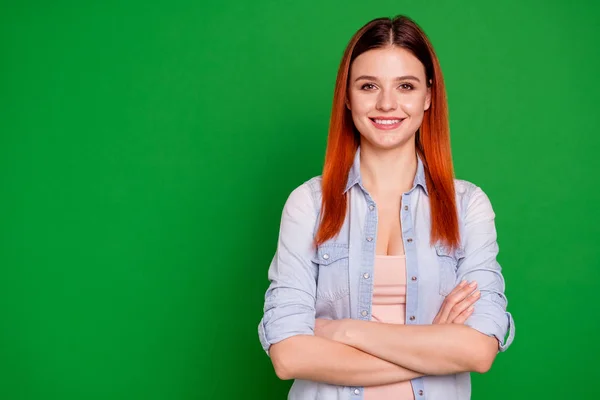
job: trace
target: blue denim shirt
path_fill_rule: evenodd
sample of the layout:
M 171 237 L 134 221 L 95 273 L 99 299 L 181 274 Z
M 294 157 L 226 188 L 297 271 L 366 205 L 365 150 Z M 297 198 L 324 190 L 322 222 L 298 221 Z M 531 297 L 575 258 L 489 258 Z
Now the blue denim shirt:
M 316 248 L 312 246 L 321 207 L 321 176 L 314 177 L 295 189 L 286 201 L 282 216 L 277 249 L 268 271 L 270 283 L 265 295 L 264 314 L 258 326 L 260 342 L 268 355 L 270 345 L 295 335 L 314 335 L 315 318 L 338 319 L 349 318 L 370 321 L 372 305 L 374 261 L 377 236 L 377 205 L 362 184 L 360 173 L 360 147 L 349 174 L 346 189 L 349 194 L 349 205 L 344 224 L 339 234 Z M 487 335 L 495 336 L 500 342 L 500 351 L 505 351 L 514 338 L 514 324 L 511 314 L 506 311 L 507 300 L 504 294 L 505 284 L 497 258 L 498 248 L 494 219 L 495 215 L 488 197 L 479 187 L 467 181 L 454 179 L 461 240 L 460 247 L 453 251 L 440 244 L 430 246 L 430 205 L 422 160 L 418 156 L 418 165 L 413 187 L 402 195 L 401 223 L 406 259 L 407 287 L 406 306 L 406 325 L 431 324 L 445 298 L 461 280 L 477 281 L 481 296 L 474 306 L 474 311 L 465 324 Z M 471 393 L 470 372 L 449 375 L 420 377 L 411 381 L 416 400 L 458 400 L 469 399 Z M 363 400 L 363 388 L 338 386 L 325 383 L 296 379 L 290 390 L 288 399 Z

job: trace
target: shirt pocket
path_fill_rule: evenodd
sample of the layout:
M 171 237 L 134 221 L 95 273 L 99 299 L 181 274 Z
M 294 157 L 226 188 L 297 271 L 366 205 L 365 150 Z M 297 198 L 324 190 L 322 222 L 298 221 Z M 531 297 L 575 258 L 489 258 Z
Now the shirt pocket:
M 443 245 L 437 244 L 435 248 L 439 269 L 439 294 L 446 297 L 456 286 L 457 269 L 458 261 L 464 255 L 464 251 L 460 248 L 455 250 L 454 251 Z
M 318 275 L 316 295 L 318 299 L 334 301 L 348 294 L 349 292 L 349 250 L 347 244 L 333 243 L 320 245 L 312 261 L 318 265 Z

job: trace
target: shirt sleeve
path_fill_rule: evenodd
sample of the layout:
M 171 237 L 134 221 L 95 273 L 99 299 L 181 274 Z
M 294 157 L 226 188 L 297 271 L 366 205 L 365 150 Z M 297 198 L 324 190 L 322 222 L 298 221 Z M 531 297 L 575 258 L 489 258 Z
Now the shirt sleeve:
M 498 248 L 495 224 L 495 214 L 488 197 L 479 187 L 475 187 L 470 197 L 464 219 L 463 243 L 464 247 L 464 257 L 459 260 L 457 272 L 458 281 L 467 280 L 477 282 L 481 295 L 480 299 L 474 304 L 474 311 L 465 324 L 487 335 L 496 337 L 499 343 L 499 351 L 505 351 L 513 341 L 515 330 L 512 315 L 506 311 L 507 305 L 507 299 L 504 293 L 505 289 L 505 282 L 501 272 L 501 267 L 497 261 Z
M 317 267 L 311 260 L 314 250 L 313 243 L 315 226 L 317 218 L 310 186 L 305 183 L 292 192 L 285 203 L 282 215 L 276 252 L 268 270 L 268 277 L 270 284 L 265 294 L 264 313 L 258 327 L 259 339 L 264 350 L 269 355 L 270 346 L 292 336 L 299 335 L 314 335 Z

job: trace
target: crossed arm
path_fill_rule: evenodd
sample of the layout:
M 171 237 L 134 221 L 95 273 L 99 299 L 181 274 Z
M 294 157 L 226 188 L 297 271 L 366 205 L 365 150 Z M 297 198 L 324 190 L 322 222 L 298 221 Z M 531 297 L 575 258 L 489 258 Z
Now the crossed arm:
M 438 314 L 434 325 L 398 325 L 348 319 L 340 320 L 330 320 L 316 319 L 315 324 L 315 336 L 301 335 L 291 337 L 271 346 L 270 353 L 276 373 L 282 379 L 303 379 L 349 386 L 369 386 L 404 381 L 426 375 L 437 375 L 471 371 L 483 373 L 490 368 L 498 349 L 498 341 L 462 324 L 473 311 L 472 304 L 479 299 L 478 291 L 473 292 L 473 288 L 461 284 L 448 296 Z
M 494 338 L 483 334 L 467 326 L 456 324 L 432 325 L 398 325 L 348 319 L 346 320 L 326 322 L 331 328 L 326 327 L 319 329 L 327 331 L 326 335 L 333 340 L 353 347 L 379 358 L 426 375 L 442 375 L 468 371 L 483 373 L 488 371 L 498 351 L 498 341 Z M 318 329 L 316 334 L 323 334 Z
M 318 336 L 302 335 L 296 335 L 272 345 L 270 351 L 271 359 L 277 376 L 281 379 L 299 379 L 315 381 L 344 386 L 372 386 L 404 381 L 423 376 L 421 374 L 372 355 L 350 346 Z

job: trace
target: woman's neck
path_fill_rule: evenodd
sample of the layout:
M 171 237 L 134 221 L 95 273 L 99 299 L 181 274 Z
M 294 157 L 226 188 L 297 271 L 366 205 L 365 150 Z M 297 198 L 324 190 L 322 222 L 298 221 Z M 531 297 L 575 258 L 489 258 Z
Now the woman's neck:
M 363 187 L 371 193 L 377 193 L 381 195 L 401 195 L 412 188 L 418 164 L 417 160 L 416 151 L 413 142 L 412 147 L 408 145 L 394 149 L 387 150 L 374 148 L 369 146 L 361 146 L 360 157 L 360 167 Z

